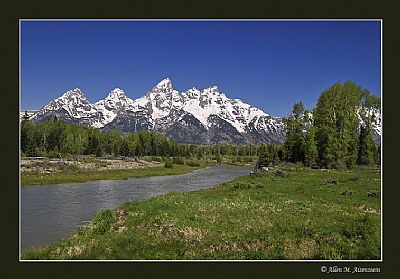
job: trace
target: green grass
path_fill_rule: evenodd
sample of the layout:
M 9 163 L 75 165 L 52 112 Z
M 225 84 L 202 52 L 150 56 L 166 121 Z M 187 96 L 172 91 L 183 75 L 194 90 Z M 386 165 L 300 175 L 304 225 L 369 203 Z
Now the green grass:
M 29 250 L 22 254 L 22 259 L 198 259 L 231 259 L 235 260 L 256 259 L 330 259 L 334 260 L 355 259 L 380 259 L 381 222 L 380 174 L 378 169 L 360 168 L 347 172 L 313 170 L 306 168 L 293 167 L 280 169 L 265 175 L 254 175 L 239 178 L 232 182 L 223 184 L 215 188 L 186 193 L 172 193 L 141 202 L 130 202 L 113 211 L 104 211 L 99 213 L 89 226 L 81 229 L 74 235 L 54 245 Z
M 61 184 L 64 183 L 74 183 L 99 180 L 122 180 L 130 178 L 138 178 L 154 176 L 177 175 L 186 173 L 200 168 L 202 166 L 193 167 L 186 165 L 174 165 L 174 168 L 165 168 L 164 166 L 150 167 L 134 169 L 120 169 L 103 171 L 105 170 L 85 170 L 73 169 L 55 173 L 21 173 L 21 186 L 32 185 Z

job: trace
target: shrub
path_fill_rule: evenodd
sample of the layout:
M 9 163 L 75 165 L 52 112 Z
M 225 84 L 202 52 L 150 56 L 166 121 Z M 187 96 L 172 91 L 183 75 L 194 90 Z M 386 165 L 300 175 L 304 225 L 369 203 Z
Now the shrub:
M 240 163 L 242 162 L 242 158 L 240 156 L 236 156 L 238 157 L 234 158 L 234 161 Z
M 217 155 L 213 157 L 213 160 L 216 160 L 219 164 L 222 160 L 222 158 L 220 154 L 218 153 Z
M 338 184 L 338 180 L 333 178 L 329 178 L 328 181 L 329 184 Z
M 276 176 L 283 177 L 288 177 L 288 173 L 285 171 L 281 169 L 278 169 L 274 171 L 274 173 Z
M 50 158 L 60 158 L 60 154 L 59 152 L 51 151 L 49 153 L 48 151 L 47 157 Z
M 370 191 L 372 192 L 368 192 L 368 197 L 379 197 L 379 193 L 375 191 Z
M 249 189 L 251 188 L 251 184 L 242 182 L 236 182 L 233 186 L 234 189 Z
M 166 163 L 165 161 L 164 167 L 167 168 L 173 168 L 173 162 L 171 161 L 167 161 Z
M 177 164 L 182 165 L 184 164 L 184 162 L 181 157 L 174 157 L 172 158 L 173 164 Z
M 245 157 L 242 159 L 244 163 L 249 163 L 254 162 L 254 158 L 252 157 Z
M 347 190 L 343 192 L 342 191 L 341 195 L 352 195 L 352 191 Z
M 192 167 L 196 167 L 200 166 L 200 163 L 196 161 L 192 160 L 188 161 L 187 160 L 186 164 Z

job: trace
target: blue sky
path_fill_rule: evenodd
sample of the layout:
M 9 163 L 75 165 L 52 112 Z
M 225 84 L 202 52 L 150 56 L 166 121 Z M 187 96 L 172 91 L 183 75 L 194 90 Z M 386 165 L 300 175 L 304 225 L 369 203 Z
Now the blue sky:
M 39 109 L 68 90 L 79 87 L 92 103 L 104 98 L 115 87 L 121 87 L 129 98 L 135 99 L 144 95 L 165 77 L 171 78 L 174 88 L 181 92 L 193 87 L 200 89 L 215 85 L 230 98 L 238 98 L 275 116 L 287 116 L 294 102 L 302 100 L 306 108 L 310 109 L 314 107 L 322 91 L 338 81 L 352 80 L 376 95 L 381 95 L 381 21 L 165 21 L 35 21 L 23 20 L 20 24 L 20 97 L 21 109 Z

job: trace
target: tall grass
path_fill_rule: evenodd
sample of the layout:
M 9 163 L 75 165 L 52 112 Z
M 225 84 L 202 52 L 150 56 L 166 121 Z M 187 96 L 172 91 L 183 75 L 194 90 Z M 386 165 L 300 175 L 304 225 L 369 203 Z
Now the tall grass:
M 242 177 L 214 188 L 187 193 L 171 193 L 142 202 L 130 202 L 113 211 L 96 216 L 92 224 L 57 244 L 27 251 L 22 255 L 23 259 L 230 259 L 236 260 L 255 259 L 306 259 L 310 260 L 319 259 L 345 260 L 350 259 L 380 259 L 381 240 L 380 174 L 378 169 L 359 168 L 349 172 L 325 171 L 294 167 L 287 167 L 273 170 L 266 174 Z M 101 231 L 95 231 L 99 224 L 103 224 Z M 373 192 L 378 194 L 373 196 L 367 194 Z M 342 194 L 346 191 L 352 194 Z

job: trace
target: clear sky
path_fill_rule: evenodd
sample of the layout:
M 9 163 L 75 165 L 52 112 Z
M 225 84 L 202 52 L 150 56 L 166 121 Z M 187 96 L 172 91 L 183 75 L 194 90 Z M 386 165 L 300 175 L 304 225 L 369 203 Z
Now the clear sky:
M 163 79 L 169 76 L 175 89 L 181 92 L 193 87 L 200 89 L 215 85 L 230 98 L 238 98 L 274 116 L 286 116 L 295 102 L 302 100 L 307 110 L 314 107 L 322 91 L 338 81 L 352 80 L 376 95 L 381 95 L 381 21 L 375 21 L 170 21 L 36 21 L 22 20 L 20 24 L 20 96 L 21 110 L 40 108 L 69 90 L 79 87 L 92 104 L 104 98 L 116 87 L 123 89 L 128 97 L 135 99 L 144 95 Z

